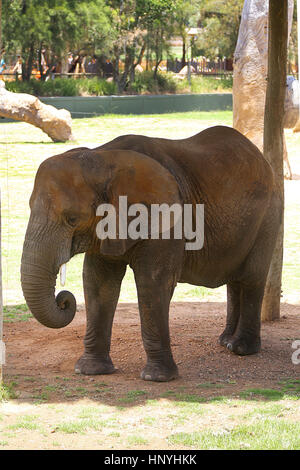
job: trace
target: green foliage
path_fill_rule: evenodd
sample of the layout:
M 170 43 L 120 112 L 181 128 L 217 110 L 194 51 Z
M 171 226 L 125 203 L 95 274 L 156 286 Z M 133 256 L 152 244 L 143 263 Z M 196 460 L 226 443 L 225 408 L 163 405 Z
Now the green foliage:
M 164 75 L 157 73 L 155 78 L 153 71 L 149 72 L 145 72 L 136 74 L 134 82 L 131 85 L 131 89 L 136 93 L 140 94 L 148 92 L 153 94 L 166 92 L 171 93 L 176 93 L 177 89 L 177 85 L 173 76 L 168 74 L 164 74 Z
M 20 93 L 28 93 L 37 96 L 74 96 L 91 95 L 98 96 L 116 94 L 116 88 L 115 84 L 96 77 L 89 79 L 56 78 L 55 80 L 49 80 L 44 82 L 33 79 L 27 82 L 19 81 L 7 82 L 6 87 L 9 91 Z
M 103 85 L 96 81 L 89 83 L 87 89 L 85 83 L 78 84 L 70 83 L 58 84 L 49 83 L 39 90 L 37 85 L 31 85 L 34 89 L 34 94 L 41 96 L 74 96 L 83 93 L 98 95 L 123 92 L 128 90 L 158 93 L 165 89 L 172 94 L 176 87 L 168 78 L 164 80 L 160 77 L 156 77 L 159 65 L 162 60 L 172 56 L 171 38 L 178 36 L 182 38 L 183 45 L 180 55 L 185 62 L 189 41 L 187 31 L 190 26 L 201 26 L 201 32 L 196 40 L 193 39 L 193 55 L 203 54 L 213 58 L 217 55 L 232 57 L 237 37 L 243 0 L 230 0 L 224 3 L 217 0 L 129 0 L 125 1 L 115 0 L 13 0 L 3 3 L 3 43 L 7 54 L 22 56 L 22 81 L 29 81 L 32 69 L 37 66 L 44 82 L 47 73 L 42 66 L 42 50 L 49 66 L 60 63 L 64 73 L 67 69 L 67 55 L 70 51 L 83 57 L 98 56 L 99 64 L 103 64 L 108 57 L 113 65 L 113 78 L 117 88 L 112 89 L 112 85 Z M 146 59 L 147 64 L 154 64 L 154 80 L 149 76 L 144 78 L 150 85 L 146 86 L 141 77 L 135 77 L 135 67 Z M 24 91 L 29 92 L 29 88 L 24 87 Z
M 109 37 L 110 26 L 106 10 L 105 0 L 82 1 L 62 0 L 12 0 L 3 4 L 3 43 L 7 52 L 14 54 L 21 54 L 23 61 L 23 79 L 29 80 L 32 68 L 37 59 L 42 48 L 47 46 L 48 52 L 48 63 L 56 56 L 62 58 L 68 53 L 67 47 L 79 52 L 84 48 L 85 54 L 94 52 L 96 48 L 105 47 Z
M 206 77 L 200 76 L 198 77 L 192 77 L 190 85 L 187 78 L 177 83 L 176 91 L 179 92 L 203 93 L 224 92 L 231 92 L 232 90 L 233 79 L 232 76 L 223 78 Z
M 190 85 L 187 79 L 180 81 L 176 80 L 174 74 L 170 73 L 158 73 L 154 75 L 153 71 L 146 71 L 141 73 L 137 73 L 134 80 L 127 91 L 137 94 L 142 94 L 185 93 L 189 92 L 194 93 L 230 92 L 232 87 L 232 77 L 219 79 L 208 77 L 193 77 Z M 19 93 L 28 93 L 39 97 L 48 96 L 97 96 L 112 95 L 117 93 L 117 85 L 113 82 L 107 82 L 106 80 L 96 77 L 92 78 L 73 79 L 71 78 L 58 78 L 44 82 L 33 79 L 27 82 L 19 81 L 7 82 L 6 85 L 7 90 Z
M 81 95 L 85 94 L 99 96 L 116 94 L 117 90 L 116 84 L 113 82 L 107 82 L 106 80 L 102 80 L 96 77 L 89 79 L 82 79 L 78 80 L 78 88 Z
M 218 0 L 202 0 L 201 2 L 199 27 L 201 27 L 201 32 L 195 43 L 195 55 L 204 55 L 212 59 L 218 56 L 234 57 L 233 55 L 238 35 L 240 21 L 244 0 L 229 0 L 225 2 Z

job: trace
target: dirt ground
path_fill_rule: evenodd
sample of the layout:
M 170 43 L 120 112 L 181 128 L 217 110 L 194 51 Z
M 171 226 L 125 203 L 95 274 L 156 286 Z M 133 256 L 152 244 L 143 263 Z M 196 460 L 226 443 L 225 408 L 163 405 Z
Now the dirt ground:
M 114 375 L 105 376 L 105 383 L 112 387 L 116 386 L 120 396 L 129 391 L 139 388 L 150 390 L 153 396 L 184 384 L 191 394 L 198 384 L 204 382 L 222 382 L 235 383 L 235 390 L 248 386 L 257 386 L 265 388 L 275 387 L 279 380 L 287 378 L 300 378 L 300 365 L 293 365 L 291 358 L 293 351 L 292 344 L 295 339 L 300 339 L 300 330 L 299 325 L 300 305 L 282 304 L 282 316 L 280 321 L 265 323 L 262 327 L 262 349 L 260 353 L 251 356 L 241 357 L 235 355 L 219 345 L 217 340 L 224 327 L 226 307 L 225 303 L 205 302 L 172 303 L 170 314 L 171 343 L 175 360 L 179 367 L 180 378 L 170 383 L 143 382 L 139 376 L 145 362 L 145 355 L 141 338 L 137 304 L 119 304 L 114 321 L 111 351 L 111 357 L 118 370 Z M 35 388 L 55 383 L 57 377 L 62 376 L 73 383 L 84 377 L 88 392 L 88 385 L 96 381 L 103 382 L 104 376 L 86 377 L 74 374 L 74 364 L 83 351 L 83 339 L 85 331 L 85 310 L 81 305 L 72 323 L 62 330 L 51 330 L 42 326 L 34 318 L 24 322 L 16 322 L 5 324 L 4 339 L 7 345 L 7 364 L 4 369 L 5 381 L 17 379 L 18 397 L 27 399 L 32 393 L 32 384 L 28 378 L 35 376 Z M 59 398 L 55 394 L 50 396 L 54 401 Z

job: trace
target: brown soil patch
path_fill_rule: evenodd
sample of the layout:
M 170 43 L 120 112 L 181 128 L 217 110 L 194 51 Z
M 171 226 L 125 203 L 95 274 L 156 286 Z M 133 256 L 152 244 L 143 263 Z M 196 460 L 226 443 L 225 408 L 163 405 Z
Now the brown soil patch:
M 114 395 L 106 394 L 104 401 L 114 399 L 118 396 L 122 396 L 131 390 L 144 389 L 154 397 L 183 385 L 186 391 L 193 393 L 199 383 L 227 382 L 226 393 L 230 392 L 230 384 L 234 383 L 234 392 L 249 386 L 265 388 L 276 388 L 278 381 L 288 378 L 299 378 L 300 366 L 292 363 L 291 356 L 294 351 L 291 346 L 293 341 L 300 338 L 300 306 L 283 304 L 281 321 L 262 324 L 262 351 L 254 356 L 241 357 L 234 355 L 218 344 L 218 336 L 224 329 L 226 305 L 222 302 L 172 303 L 170 314 L 170 323 L 173 353 L 179 368 L 180 378 L 170 383 L 143 382 L 139 376 L 145 362 L 145 355 L 141 338 L 137 304 L 119 304 L 114 322 L 111 352 L 112 359 L 118 370 L 115 374 L 108 376 L 85 377 L 74 374 L 74 364 L 83 351 L 83 339 L 85 332 L 85 311 L 81 306 L 72 324 L 61 330 L 49 330 L 33 319 L 23 322 L 6 323 L 4 329 L 4 338 L 7 350 L 7 364 L 4 369 L 5 382 L 16 380 L 19 397 L 24 398 L 32 396 L 33 382 L 29 379 L 34 377 L 34 390 L 38 385 L 42 391 L 44 386 L 56 383 L 58 378 L 64 378 L 70 386 L 84 382 L 86 389 L 104 381 L 114 390 Z M 53 393 L 50 400 L 59 401 L 73 399 L 56 395 Z M 212 395 L 211 390 L 202 392 Z

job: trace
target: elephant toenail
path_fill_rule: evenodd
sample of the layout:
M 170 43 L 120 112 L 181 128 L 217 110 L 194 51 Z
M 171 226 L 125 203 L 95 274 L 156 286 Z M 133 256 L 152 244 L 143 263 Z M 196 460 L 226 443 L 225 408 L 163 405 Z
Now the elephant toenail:
M 230 351 L 234 350 L 233 349 L 232 343 L 228 343 L 227 345 L 227 349 Z
M 152 380 L 152 377 L 149 375 L 145 375 L 145 380 Z

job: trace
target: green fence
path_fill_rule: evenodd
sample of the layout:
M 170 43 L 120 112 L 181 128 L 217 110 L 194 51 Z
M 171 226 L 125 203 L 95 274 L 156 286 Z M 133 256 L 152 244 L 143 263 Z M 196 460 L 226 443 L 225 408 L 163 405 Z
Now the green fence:
M 39 99 L 44 103 L 51 105 L 59 109 L 63 108 L 69 110 L 73 118 L 79 118 L 88 117 L 106 114 L 156 114 L 173 112 L 202 111 L 232 110 L 232 93 L 226 93 L 224 94 L 216 93 L 210 94 L 191 94 L 169 95 L 149 95 L 127 96 L 111 96 L 89 97 L 44 97 Z M 4 119 L 0 121 L 10 121 L 12 120 Z
M 232 93 L 226 94 L 196 94 L 174 95 L 152 95 L 130 96 L 113 96 L 91 97 L 66 97 L 40 98 L 46 104 L 50 104 L 58 108 L 63 108 L 69 110 L 73 117 L 86 117 L 94 115 L 111 114 L 153 114 L 173 112 L 196 111 L 232 110 Z

